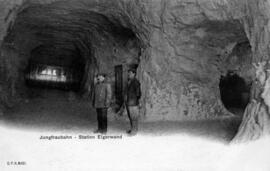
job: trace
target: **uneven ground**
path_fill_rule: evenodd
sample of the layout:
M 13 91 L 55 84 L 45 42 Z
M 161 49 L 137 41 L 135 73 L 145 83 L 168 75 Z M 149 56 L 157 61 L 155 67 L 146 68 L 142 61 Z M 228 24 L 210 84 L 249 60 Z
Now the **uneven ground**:
M 91 133 L 96 127 L 96 115 L 95 111 L 91 106 L 89 101 L 80 99 L 72 94 L 68 92 L 57 90 L 41 90 L 37 89 L 32 91 L 32 97 L 27 100 L 22 101 L 20 104 L 13 109 L 8 111 L 2 122 L 5 126 L 22 129 L 48 131 L 59 131 L 67 133 Z M 223 119 L 203 121 L 161 122 L 152 122 L 142 123 L 140 127 L 141 129 L 140 134 L 147 135 L 152 135 L 159 136 L 175 134 L 190 134 L 207 138 L 228 142 L 235 134 L 240 123 L 240 120 L 236 118 L 226 118 L 228 119 Z M 121 118 L 109 122 L 109 133 L 125 133 L 125 131 L 129 126 L 125 115 Z

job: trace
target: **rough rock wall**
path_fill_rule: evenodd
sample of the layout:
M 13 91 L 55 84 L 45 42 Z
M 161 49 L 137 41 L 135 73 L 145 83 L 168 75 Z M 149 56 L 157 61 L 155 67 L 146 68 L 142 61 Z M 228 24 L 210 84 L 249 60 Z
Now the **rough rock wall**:
M 252 47 L 253 56 L 260 55 L 268 55 L 269 30 L 268 23 L 268 1 L 260 2 L 249 0 L 152 0 L 134 0 L 101 1 L 81 0 L 88 10 L 103 14 L 116 24 L 131 29 L 136 35 L 139 41 L 141 52 L 138 76 L 142 83 L 143 95 L 143 111 L 147 120 L 174 120 L 211 118 L 228 114 L 221 103 L 218 86 L 220 75 L 227 71 L 223 67 L 226 63 L 226 51 L 232 44 L 249 41 Z M 57 1 L 31 1 L 37 4 L 50 4 Z M 73 8 L 72 0 L 70 0 L 66 8 Z M 100 64 L 106 66 L 106 62 L 102 63 L 102 59 Z M 101 51 L 98 56 L 104 56 Z M 3 26 L 2 21 L 0 25 Z
M 225 57 L 224 53 L 228 45 L 232 43 L 246 41 L 245 33 L 240 21 L 236 18 L 232 17 L 233 11 L 230 4 L 223 4 L 222 1 L 168 1 L 155 1 L 155 6 L 152 12 L 155 17 L 150 19 L 152 28 L 152 32 L 150 40 L 150 49 L 151 57 L 142 62 L 141 71 L 142 69 L 142 80 L 148 84 L 145 85 L 146 93 L 146 117 L 151 119 L 174 120 L 212 118 L 216 116 L 222 116 L 228 114 L 221 103 L 218 86 L 220 77 L 223 71 L 220 70 L 224 64 L 222 57 Z M 145 67 L 150 65 L 152 67 Z
M 221 70 L 223 74 L 221 75 L 225 76 L 226 75 L 228 71 L 230 71 L 238 75 L 246 81 L 246 84 L 251 84 L 254 78 L 254 69 L 252 66 L 252 58 L 253 58 L 250 44 L 248 43 L 250 42 L 248 42 L 238 43 L 240 44 L 233 43 L 231 46 L 230 44 L 227 52 L 226 52 L 222 58 L 224 59 L 223 63 L 225 64 L 219 69 Z
M 3 39 L 5 36 L 8 29 L 9 28 L 12 26 L 12 21 L 13 23 L 16 17 L 17 13 L 17 12 L 22 4 L 23 4 L 23 0 L 1 0 L 0 3 L 0 38 L 0 44 L 2 43 Z
M 270 114 L 269 108 L 270 106 L 269 101 L 270 97 L 269 90 L 269 82 L 270 78 L 269 71 L 269 55 L 270 27 L 269 23 L 270 13 L 269 9 L 270 5 L 270 1 L 257 1 L 247 0 L 246 3 L 246 11 L 249 15 L 248 17 L 244 17 L 243 21 L 247 35 L 248 35 L 250 43 L 252 47 L 254 67 L 256 70 L 256 81 L 253 82 L 253 91 L 256 92 L 252 100 L 247 107 L 244 115 L 243 120 L 240 126 L 237 134 L 233 140 L 233 142 L 241 142 L 260 138 L 261 136 L 270 135 Z

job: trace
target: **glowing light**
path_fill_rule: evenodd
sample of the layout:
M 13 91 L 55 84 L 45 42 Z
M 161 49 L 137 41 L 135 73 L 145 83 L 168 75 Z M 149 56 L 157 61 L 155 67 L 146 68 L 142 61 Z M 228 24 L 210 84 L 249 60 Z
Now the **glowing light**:
M 40 72 L 39 73 L 37 72 L 31 73 L 30 78 L 31 79 L 36 80 L 47 81 L 62 82 L 66 82 L 67 80 L 67 78 L 65 74 L 64 75 L 64 70 L 63 68 L 59 68 L 55 69 L 57 68 L 50 66 L 48 66 Z

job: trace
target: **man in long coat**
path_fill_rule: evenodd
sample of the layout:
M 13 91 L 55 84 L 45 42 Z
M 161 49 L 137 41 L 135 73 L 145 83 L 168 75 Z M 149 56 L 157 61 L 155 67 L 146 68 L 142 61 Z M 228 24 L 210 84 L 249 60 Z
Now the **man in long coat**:
M 112 91 L 111 88 L 110 84 L 105 81 L 105 79 L 106 75 L 101 73 L 97 75 L 96 80 L 97 78 L 97 83 L 96 83 L 94 88 L 93 105 L 96 109 L 97 115 L 98 125 L 98 129 L 93 133 L 106 133 L 107 131 L 107 111 L 110 106 L 111 102 Z

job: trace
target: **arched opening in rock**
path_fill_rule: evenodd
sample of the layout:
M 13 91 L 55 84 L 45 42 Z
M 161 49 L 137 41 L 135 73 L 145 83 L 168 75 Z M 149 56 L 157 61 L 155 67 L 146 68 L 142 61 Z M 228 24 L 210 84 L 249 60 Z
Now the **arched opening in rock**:
M 95 4 L 82 5 L 80 2 L 58 2 L 40 5 L 36 4 L 30 5 L 19 13 L 13 26 L 10 30 L 3 43 L 2 48 L 6 62 L 4 69 L 11 74 L 5 75 L 11 83 L 6 83 L 7 87 L 12 87 L 13 97 L 7 97 L 7 99 L 16 100 L 15 106 L 10 105 L 14 108 L 7 111 L 7 118 L 12 123 L 22 122 L 27 125 L 44 126 L 48 126 L 52 125 L 57 127 L 65 125 L 69 127 L 89 124 L 89 116 L 91 121 L 95 126 L 96 114 L 94 110 L 91 106 L 91 96 L 93 89 L 94 76 L 99 72 L 106 73 L 107 75 L 106 81 L 112 85 L 113 95 L 115 97 L 115 85 L 120 84 L 124 85 L 127 77 L 126 73 L 129 68 L 139 64 L 140 46 L 140 42 L 132 27 L 128 21 L 112 16 L 114 14 L 103 14 L 104 10 L 95 11 Z M 120 65 L 123 69 L 117 74 L 122 77 L 121 82 L 116 82 L 115 78 L 116 74 L 115 67 Z
M 221 99 L 226 109 L 235 114 L 239 116 L 242 116 L 243 112 L 245 109 L 249 101 L 250 86 L 245 82 L 245 80 L 235 73 L 233 72 L 228 72 L 226 76 L 221 76 L 219 85 L 221 97 Z

